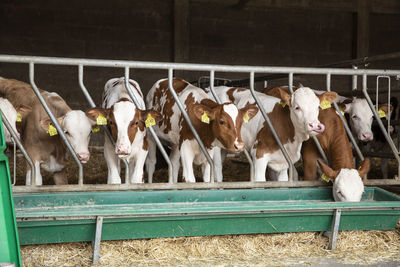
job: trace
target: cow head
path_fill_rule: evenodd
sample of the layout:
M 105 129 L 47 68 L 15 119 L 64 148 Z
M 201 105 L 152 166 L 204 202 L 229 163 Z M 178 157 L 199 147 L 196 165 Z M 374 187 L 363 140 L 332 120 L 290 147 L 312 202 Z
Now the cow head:
M 324 101 L 331 103 L 336 99 L 337 95 L 335 92 L 326 92 L 318 96 L 308 87 L 301 87 L 294 91 L 292 95 L 289 93 L 287 87 L 286 89 L 278 87 L 279 88 L 273 88 L 274 92 L 269 92 L 268 94 L 279 98 L 282 100 L 282 104 L 289 106 L 290 112 L 290 117 L 296 131 L 304 135 L 306 140 L 310 136 L 314 136 L 323 132 L 325 127 L 318 119 L 320 103 Z
M 361 164 L 358 170 L 354 169 L 345 169 L 335 170 L 331 169 L 328 165 L 319 160 L 318 161 L 321 167 L 322 171 L 333 183 L 333 194 L 335 201 L 350 202 L 356 202 L 361 200 L 364 191 L 364 187 L 362 179 L 368 172 L 370 168 L 370 163 L 368 158 L 365 158 Z
M 245 148 L 241 136 L 241 128 L 244 121 L 246 123 L 250 120 L 257 114 L 258 108 L 254 105 L 249 105 L 239 110 L 234 104 L 230 103 L 219 104 L 209 99 L 205 99 L 199 104 L 193 104 L 193 113 L 197 119 L 204 123 L 209 123 L 212 129 L 213 135 L 219 142 L 221 147 L 232 152 L 242 152 Z M 205 116 L 209 117 L 209 121 L 205 121 Z
M 11 125 L 12 128 L 19 138 L 20 138 L 20 134 L 18 132 L 16 128 L 16 123 L 19 116 L 19 119 L 21 119 L 30 113 L 32 109 L 31 108 L 27 106 L 21 105 L 16 108 L 6 99 L 4 98 L 0 98 L 0 108 L 2 112 L 2 115 L 5 116 L 8 121 Z M 5 126 L 3 125 L 4 134 L 5 142 L 8 144 L 12 144 L 12 139 L 11 134 Z
M 90 157 L 90 154 L 88 148 L 89 143 L 92 131 L 92 126 L 96 125 L 96 121 L 86 115 L 83 111 L 79 110 L 71 110 L 63 116 L 57 118 L 57 120 L 68 140 L 72 146 L 77 156 L 81 163 L 87 163 Z M 53 127 L 50 118 L 46 118 L 41 120 L 41 125 L 42 129 L 51 135 L 50 131 L 50 127 Z
M 137 132 L 145 132 L 145 121 L 151 116 L 157 124 L 161 120 L 162 116 L 159 112 L 152 110 L 140 110 L 130 101 L 124 99 L 115 103 L 112 107 L 107 109 L 101 108 L 93 108 L 87 111 L 87 115 L 91 118 L 96 120 L 100 114 L 107 119 L 107 124 L 116 143 L 115 146 L 115 152 L 121 159 L 127 158 L 130 156 L 132 149 L 132 143 L 134 142 Z

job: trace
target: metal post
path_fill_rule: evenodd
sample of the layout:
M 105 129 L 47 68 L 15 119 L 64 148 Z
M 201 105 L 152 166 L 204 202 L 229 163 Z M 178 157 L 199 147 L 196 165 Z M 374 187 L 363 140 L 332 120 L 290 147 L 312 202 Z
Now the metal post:
M 161 152 L 168 166 L 168 177 L 169 183 L 173 183 L 173 169 L 172 164 L 167 153 L 164 148 L 162 144 L 154 130 L 153 127 L 147 127 L 147 129 L 150 133 L 155 141 L 157 146 Z M 125 67 L 125 86 L 127 90 L 127 91 L 137 108 L 141 109 L 145 109 L 145 106 L 140 105 L 139 101 L 138 101 L 133 92 L 129 82 L 129 67 Z M 152 183 L 152 180 L 149 179 L 148 183 Z
M 206 148 L 201 140 L 188 115 L 185 109 L 185 108 L 181 102 L 173 87 L 173 70 L 171 67 L 168 71 L 169 88 L 171 93 L 183 116 L 193 134 L 199 145 L 202 151 L 210 165 L 211 169 L 211 173 L 210 182 L 214 184 L 215 172 L 215 166 L 213 161 Z
M 363 88 L 363 93 L 371 110 L 373 113 L 383 134 L 391 149 L 397 161 L 398 165 L 398 173 L 397 177 L 400 177 L 400 159 L 398 151 L 391 137 L 388 135 L 379 115 L 375 109 L 373 104 L 368 94 L 367 89 L 367 74 L 363 74 L 363 78 L 362 82 Z
M 254 72 L 250 72 L 250 91 L 258 107 L 272 134 L 274 138 L 281 150 L 289 166 L 289 182 L 293 183 L 293 178 L 294 168 L 293 163 L 288 154 L 286 150 L 282 144 L 270 120 L 264 108 L 256 95 L 254 87 Z M 290 84 L 289 87 L 290 89 Z
M 16 184 L 16 142 L 13 137 L 12 139 L 13 145 L 13 181 L 12 185 L 15 186 Z
M 210 81 L 209 79 L 210 85 L 210 90 L 214 98 L 218 104 L 222 104 L 222 102 L 219 97 L 215 92 L 214 87 L 214 77 L 215 73 L 212 69 L 210 72 Z M 248 151 L 245 148 L 244 153 L 250 165 L 250 181 L 254 182 L 254 164 L 250 155 Z
M 388 109 L 387 122 L 388 120 L 387 131 L 388 135 L 390 136 L 390 130 L 391 112 L 391 108 L 390 110 L 391 105 L 390 101 L 391 93 L 391 80 L 390 76 L 382 75 L 376 77 L 376 102 L 375 109 L 378 110 L 379 102 L 379 80 L 383 78 L 387 78 L 388 80 L 388 102 L 387 100 L 388 105 Z
M 81 63 L 78 67 L 78 77 L 79 83 L 81 90 L 92 108 L 96 107 L 96 105 L 90 95 L 87 89 L 84 84 L 83 79 L 83 66 Z M 129 184 L 130 183 L 129 178 L 129 167 L 128 163 L 126 159 L 122 159 L 123 164 L 124 162 L 125 170 L 125 183 Z M 103 125 L 102 127 L 113 146 L 115 147 L 115 142 L 113 139 L 112 135 L 107 127 L 108 126 Z
M 328 247 L 329 250 L 333 250 L 335 249 L 337 244 L 337 240 L 340 222 L 341 216 L 341 210 L 339 209 L 335 209 L 333 217 L 332 224 L 331 234 Z
M 26 160 L 31 168 L 31 185 L 35 186 L 36 184 L 36 168 L 32 160 L 25 149 L 17 135 L 17 133 L 16 133 L 7 119 L 4 115 L 3 111 L 2 114 L 2 121 L 7 129 L 10 133 L 13 139 L 14 143 L 16 143 L 18 147 L 21 151 Z M 16 171 L 16 169 L 14 169 L 14 174 Z M 14 151 L 14 154 L 16 154 L 16 151 Z
M 102 230 L 103 218 L 102 216 L 98 216 L 96 220 L 96 225 L 95 238 L 93 246 L 93 256 L 92 263 L 94 264 L 98 263 L 100 255 L 100 246 L 102 234 Z
M 63 130 L 59 124 L 58 124 L 57 120 L 48 106 L 46 102 L 42 96 L 39 90 L 34 81 L 34 63 L 30 61 L 29 66 L 29 73 L 30 83 L 33 90 L 46 112 L 49 116 L 52 122 L 56 128 L 63 141 L 66 145 L 71 154 L 75 161 L 78 166 L 79 170 L 78 184 L 83 186 L 83 167 L 70 143 L 65 135 Z
M 353 91 L 357 90 L 357 75 L 353 75 L 352 78 L 352 89 Z M 355 65 L 353 65 L 352 67 L 353 69 L 357 69 L 359 68 Z

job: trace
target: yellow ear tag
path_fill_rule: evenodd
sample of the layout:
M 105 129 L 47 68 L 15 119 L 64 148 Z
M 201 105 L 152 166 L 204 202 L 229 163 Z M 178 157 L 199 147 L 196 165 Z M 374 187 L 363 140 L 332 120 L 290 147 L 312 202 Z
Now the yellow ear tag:
M 57 130 L 53 125 L 49 124 L 48 132 L 47 130 L 46 133 L 47 133 L 51 136 L 57 135 L 58 134 Z
M 96 120 L 97 125 L 107 125 L 107 119 L 101 114 L 99 115 L 98 116 Z
M 17 113 L 17 117 L 16 122 L 22 122 L 22 117 L 20 113 L 18 111 Z
M 330 182 L 329 178 L 324 174 L 326 173 L 323 173 L 321 177 L 325 182 L 329 183 Z
M 96 126 L 92 127 L 92 132 L 96 133 L 100 131 L 100 128 L 97 124 Z
M 320 104 L 321 109 L 323 109 L 323 110 L 331 107 L 331 104 L 328 100 L 324 99 Z
M 156 125 L 156 121 L 155 120 L 151 115 L 150 112 L 147 116 L 145 123 L 146 128 L 147 127 L 150 127 Z
M 201 116 L 201 120 L 204 124 L 205 123 L 209 124 L 210 123 L 210 119 L 205 111 L 204 111 L 203 115 Z
M 244 114 L 243 119 L 243 121 L 246 123 L 250 122 L 249 121 L 249 116 L 248 111 Z
M 383 110 L 379 109 L 378 112 L 380 118 L 386 117 L 386 114 Z
M 286 105 L 286 103 L 282 101 L 280 101 L 280 105 L 284 108 Z

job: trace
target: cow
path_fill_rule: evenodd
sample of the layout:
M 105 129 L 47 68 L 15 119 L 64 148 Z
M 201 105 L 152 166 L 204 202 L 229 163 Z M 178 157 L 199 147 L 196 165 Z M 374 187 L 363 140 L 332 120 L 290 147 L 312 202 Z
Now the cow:
M 281 88 L 276 88 L 267 95 L 259 92 L 255 92 L 270 119 L 281 142 L 285 148 L 293 162 L 297 162 L 300 158 L 300 151 L 302 143 L 310 137 L 322 133 L 326 127 L 318 120 L 320 102 L 324 100 L 330 103 L 334 101 L 337 96 L 335 92 L 327 92 L 317 97 L 309 87 L 300 87 L 291 95 L 286 91 Z M 265 173 L 267 166 L 278 174 L 276 178 L 279 181 L 287 181 L 288 177 L 287 170 L 288 164 L 263 117 L 259 113 L 252 121 L 242 127 L 242 134 L 243 140 L 253 159 L 255 170 L 255 181 L 266 181 Z M 242 88 L 234 88 L 222 86 L 214 88 L 222 101 L 230 100 L 240 108 L 255 102 L 251 94 L 250 90 Z
M 126 159 L 129 163 L 129 178 L 131 183 L 144 183 L 143 168 L 148 152 L 148 144 L 146 136 L 146 127 L 150 127 L 161 120 L 161 113 L 150 109 L 142 110 L 133 103 L 125 87 L 125 77 L 113 78 L 106 82 L 102 98 L 102 108 L 96 108 L 90 109 L 87 113 L 92 119 L 96 120 L 103 119 L 111 133 L 115 143 L 115 149 L 109 138 L 105 137 L 104 154 L 108 168 L 108 173 L 107 184 L 121 184 L 119 159 Z M 137 100 L 142 107 L 145 106 L 142 93 L 139 84 L 135 81 L 129 78 L 129 83 Z
M 321 167 L 322 171 L 325 175 L 327 180 L 331 180 L 333 183 L 332 193 L 335 201 L 348 202 L 357 202 L 361 200 L 364 190 L 364 186 L 361 177 L 366 177 L 364 176 L 368 173 L 370 166 L 369 158 L 365 158 L 361 164 L 358 170 L 353 168 L 349 169 L 350 168 L 333 169 L 324 163 L 318 158 L 318 162 Z
M 237 153 L 244 150 L 244 146 L 241 135 L 241 129 L 244 121 L 248 123 L 258 113 L 258 108 L 254 105 L 247 105 L 239 109 L 229 101 L 219 104 L 212 100 L 212 98 L 202 89 L 194 86 L 182 79 L 178 78 L 174 78 L 172 82 L 175 90 L 201 140 L 205 146 L 211 158 L 214 158 L 216 147 L 220 147 L 232 152 Z M 168 84 L 168 79 L 161 79 L 154 84 L 147 96 L 146 101 L 148 106 L 153 108 L 161 113 L 164 120 L 155 127 L 155 131 L 160 138 L 171 145 L 171 154 L 170 158 L 173 166 L 173 180 L 177 182 L 179 166 L 179 159 L 181 159 L 183 168 L 183 181 L 188 182 L 196 182 L 193 170 L 193 163 L 202 165 L 203 177 L 204 182 L 210 182 L 210 166 L 201 150 L 171 93 Z M 155 165 L 155 145 L 153 140 L 149 146 L 150 151 L 148 160 L 146 164 L 149 177 L 152 177 Z M 222 177 L 217 177 L 218 181 Z
M 18 139 L 20 138 L 20 135 L 16 127 L 16 123 L 21 121 L 22 117 L 23 116 L 27 115 L 31 110 L 31 108 L 23 105 L 21 105 L 16 108 L 5 98 L 0 97 L 0 107 L 2 114 L 3 118 L 5 117 L 8 121 L 14 131 L 17 135 Z M 13 143 L 12 139 L 11 134 L 5 126 L 3 121 L 3 129 L 5 141 L 7 145 L 9 145 Z
M 34 163 L 36 171 L 35 175 L 36 185 L 42 185 L 42 176 L 40 171 L 40 167 L 53 174 L 55 184 L 59 185 L 68 183 L 64 170 L 66 163 L 67 150 L 61 138 L 43 107 L 34 94 L 31 87 L 27 84 L 21 81 L 4 78 L 0 80 L 0 95 L 7 98 L 14 106 L 25 105 L 30 108 L 30 113 L 21 113 L 21 140 L 28 154 Z M 62 98 L 57 93 L 40 90 L 42 96 L 59 123 L 76 154 L 81 163 L 85 163 L 90 159 L 90 154 L 88 148 L 92 128 L 97 122 L 92 120 L 81 110 L 72 110 Z M 27 164 L 26 181 L 27 186 L 31 184 L 31 169 Z

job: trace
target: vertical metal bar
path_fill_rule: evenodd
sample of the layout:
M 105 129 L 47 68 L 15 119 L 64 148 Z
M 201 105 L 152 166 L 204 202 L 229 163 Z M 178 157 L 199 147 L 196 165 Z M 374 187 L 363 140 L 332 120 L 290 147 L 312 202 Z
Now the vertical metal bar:
M 356 140 L 355 140 L 350 128 L 349 127 L 346 120 L 341 111 L 339 107 L 336 102 L 333 102 L 333 105 L 337 112 L 337 113 L 341 120 L 343 124 L 350 141 L 353 145 L 353 146 L 356 151 L 357 155 L 361 160 L 362 162 L 364 159 L 364 157 L 358 145 Z M 327 91 L 330 92 L 331 90 L 331 75 L 329 72 L 327 75 L 326 73 Z
M 337 209 L 334 211 L 332 223 L 331 234 L 328 247 L 329 250 L 333 250 L 336 248 L 340 222 L 341 216 L 341 210 L 339 209 Z
M 222 102 L 219 97 L 216 93 L 214 89 L 214 80 L 215 74 L 214 70 L 211 70 L 210 73 L 210 81 L 209 79 L 210 86 L 210 90 L 214 98 L 218 104 L 222 104 Z M 250 165 L 250 181 L 254 182 L 254 164 L 250 155 L 248 151 L 245 148 L 244 153 Z
M 70 143 L 64 133 L 64 132 L 58 123 L 57 120 L 48 106 L 46 102 L 42 96 L 39 90 L 34 81 L 34 63 L 30 61 L 29 66 L 29 75 L 31 87 L 41 103 L 46 112 L 49 116 L 52 122 L 56 128 L 63 141 L 66 145 L 71 154 L 75 161 L 78 166 L 79 170 L 78 184 L 83 186 L 83 167 Z
M 96 105 L 93 100 L 84 84 L 83 79 L 83 73 L 84 75 L 83 69 L 83 65 L 80 64 L 78 67 L 78 77 L 79 83 L 81 90 L 92 108 L 96 107 Z M 115 147 L 115 142 L 108 128 L 104 125 L 102 127 L 113 146 Z M 130 179 L 129 178 L 129 167 L 128 163 L 126 159 L 122 159 L 123 162 L 125 167 L 125 182 Z
M 383 78 L 387 78 L 388 80 L 388 102 L 387 100 L 388 105 L 388 109 L 387 122 L 388 120 L 387 131 L 388 135 L 390 136 L 390 128 L 391 112 L 391 108 L 390 110 L 391 105 L 390 101 L 391 93 L 391 80 L 390 76 L 384 76 L 380 75 L 382 76 L 377 76 L 376 81 L 376 102 L 375 109 L 378 110 L 379 102 L 379 80 Z
M 7 129 L 10 133 L 14 141 L 17 145 L 20 150 L 31 168 L 31 185 L 35 186 L 36 184 L 36 168 L 32 160 L 25 149 L 17 135 L 17 134 L 14 130 L 9 122 L 3 112 L 1 112 L 2 117 L 2 121 Z M 14 154 L 16 154 L 16 153 L 14 150 Z
M 98 216 L 96 220 L 96 226 L 95 237 L 93 247 L 93 256 L 92 263 L 94 264 L 98 263 L 100 255 L 100 246 L 102 234 L 102 230 L 103 218 L 102 216 Z
M 201 140 L 188 115 L 185 109 L 185 108 L 181 102 L 173 87 L 173 69 L 169 68 L 168 72 L 169 88 L 171 93 L 183 116 L 193 134 L 199 145 L 202 151 L 210 165 L 211 169 L 211 175 L 210 182 L 214 184 L 215 172 L 215 166 L 213 161 L 206 148 Z
M 293 94 L 293 73 L 289 73 L 289 88 L 290 94 Z
M 391 149 L 397 161 L 398 165 L 398 177 L 400 177 L 400 157 L 397 149 L 392 139 L 387 133 L 385 128 L 379 116 L 379 115 L 375 109 L 373 104 L 368 94 L 367 89 L 367 74 L 363 74 L 363 78 L 362 82 L 363 88 L 363 93 L 371 110 L 373 113 L 383 134 Z
M 352 88 L 353 92 L 355 90 L 357 90 L 357 80 L 358 76 L 357 75 L 353 75 L 352 78 Z M 352 67 L 353 69 L 357 69 L 359 68 L 355 65 L 353 65 Z
M 167 153 L 164 148 L 153 127 L 147 127 L 148 132 L 149 131 L 153 138 L 162 155 L 168 166 L 168 179 L 169 183 L 173 183 L 173 169 L 172 164 Z M 134 94 L 130 85 L 129 80 L 129 67 L 125 67 L 125 86 L 127 90 L 128 93 L 136 106 L 140 109 L 144 109 L 147 107 L 140 105 L 140 104 Z M 149 179 L 148 183 L 152 183 L 152 179 Z
M 16 142 L 13 137 L 12 139 L 13 143 L 13 181 L 12 185 L 15 186 L 16 182 Z
M 294 168 L 293 163 L 291 159 L 286 150 L 282 144 L 270 120 L 264 108 L 259 100 L 256 95 L 254 87 L 254 72 L 250 72 L 250 91 L 258 107 L 272 134 L 274 138 L 281 150 L 289 166 L 289 181 L 293 183 L 293 178 Z M 290 84 L 289 87 L 290 89 Z

